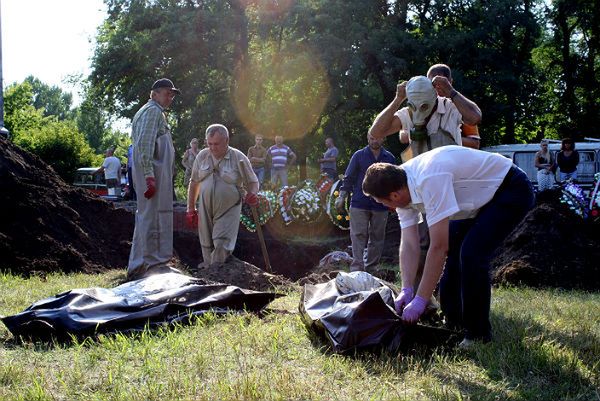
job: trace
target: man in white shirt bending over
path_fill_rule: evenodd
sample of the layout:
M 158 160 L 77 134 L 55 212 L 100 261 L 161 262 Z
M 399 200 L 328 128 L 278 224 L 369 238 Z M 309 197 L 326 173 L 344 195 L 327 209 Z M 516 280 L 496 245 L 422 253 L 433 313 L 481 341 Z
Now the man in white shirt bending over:
M 94 174 L 99 174 L 104 172 L 106 184 L 108 189 L 109 195 L 120 195 L 119 187 L 120 189 L 121 173 L 121 163 L 119 159 L 114 156 L 114 150 L 110 148 L 106 150 L 106 157 L 102 165 L 99 169 L 94 172 Z
M 500 155 L 451 145 L 434 149 L 412 159 L 400 166 L 384 163 L 376 163 L 369 167 L 362 185 L 363 192 L 386 206 L 396 208 L 401 227 L 400 262 L 402 289 L 395 302 L 396 309 L 406 323 L 414 323 L 420 318 L 439 280 L 440 302 L 447 324 L 464 330 L 464 339 L 460 346 L 466 348 L 476 341 L 491 341 L 492 332 L 489 318 L 491 293 L 491 284 L 489 272 L 491 257 L 499 245 L 522 220 L 535 203 L 533 188 L 525 173 L 510 160 Z M 430 244 L 421 281 L 415 289 L 415 278 L 420 252 L 417 228 L 422 213 L 426 213 L 430 236 Z

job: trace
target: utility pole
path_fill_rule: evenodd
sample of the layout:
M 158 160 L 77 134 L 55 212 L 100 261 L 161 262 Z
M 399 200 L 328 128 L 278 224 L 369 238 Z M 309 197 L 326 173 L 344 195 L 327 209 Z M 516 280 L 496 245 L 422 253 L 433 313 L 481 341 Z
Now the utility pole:
M 8 138 L 10 133 L 4 126 L 4 105 L 3 82 L 2 59 L 2 32 L 1 25 L 2 27 L 1 20 L 2 20 L 1 15 L 1 0 L 0 1 L 0 136 Z

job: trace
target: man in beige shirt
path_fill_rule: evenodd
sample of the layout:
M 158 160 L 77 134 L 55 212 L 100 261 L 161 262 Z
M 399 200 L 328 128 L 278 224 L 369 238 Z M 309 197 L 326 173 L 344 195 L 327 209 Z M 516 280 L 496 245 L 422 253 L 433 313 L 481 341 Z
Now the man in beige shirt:
M 258 179 L 259 184 L 262 186 L 264 178 L 265 166 L 265 162 L 267 154 L 267 149 L 262 145 L 263 141 L 263 136 L 259 134 L 255 136 L 255 145 L 248 149 L 247 156 L 250 161 L 252 168 Z
M 217 263 L 224 263 L 234 250 L 238 232 L 242 205 L 242 201 L 254 206 L 258 203 L 257 194 L 259 187 L 258 180 L 251 166 L 249 159 L 239 150 L 229 146 L 229 133 L 226 127 L 220 124 L 213 124 L 206 129 L 206 140 L 208 148 L 201 150 L 194 163 L 190 182 L 188 189 L 187 212 L 186 219 L 189 226 L 197 224 L 204 263 L 206 266 Z M 243 176 L 239 169 L 241 160 L 248 182 L 244 183 Z M 198 209 L 196 211 L 196 203 L 199 197 Z

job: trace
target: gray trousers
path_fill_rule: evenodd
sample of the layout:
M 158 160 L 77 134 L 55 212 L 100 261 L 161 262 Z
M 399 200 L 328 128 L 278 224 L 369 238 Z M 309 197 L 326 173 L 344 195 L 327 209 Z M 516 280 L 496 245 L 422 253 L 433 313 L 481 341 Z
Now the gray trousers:
M 350 266 L 350 271 L 365 270 L 377 265 L 382 255 L 385 237 L 385 232 L 388 216 L 388 211 L 375 211 L 362 209 L 351 207 L 349 212 L 350 218 L 350 234 L 352 246 L 353 260 Z
M 273 188 L 277 188 L 276 185 L 279 180 L 280 187 L 278 188 L 289 185 L 288 184 L 288 172 L 287 168 L 272 168 L 271 171 L 271 183 L 273 187 Z
M 242 205 L 240 194 L 236 186 L 225 182 L 214 174 L 210 174 L 200 185 L 200 198 L 198 210 L 199 220 L 198 228 L 203 260 L 206 265 L 217 263 L 224 263 L 234 250 L 238 235 Z
M 173 255 L 173 201 L 172 197 L 173 189 L 173 176 L 174 150 L 170 133 L 157 137 L 154 155 L 152 162 L 154 175 L 156 182 L 156 193 L 152 198 L 146 199 L 143 194 L 146 188 L 145 178 L 140 159 L 134 149 L 134 157 L 132 170 L 135 187 L 139 189 L 140 193 L 137 200 L 137 209 L 135 217 L 135 225 L 128 265 L 128 279 L 138 278 L 146 273 L 150 269 L 167 265 Z

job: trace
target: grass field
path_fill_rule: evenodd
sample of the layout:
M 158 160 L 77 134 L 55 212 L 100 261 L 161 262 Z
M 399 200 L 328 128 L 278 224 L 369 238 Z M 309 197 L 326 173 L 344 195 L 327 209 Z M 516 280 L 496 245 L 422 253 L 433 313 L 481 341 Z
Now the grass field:
M 21 343 L 15 341 L 4 326 L 0 324 L 0 400 L 395 400 L 600 400 L 600 293 L 591 293 L 509 288 L 494 290 L 492 311 L 496 340 L 468 351 L 450 350 L 422 350 L 403 355 L 378 355 L 342 356 L 333 354 L 311 342 L 297 312 L 300 290 L 290 292 L 270 305 L 268 314 L 261 318 L 253 315 L 205 316 L 193 325 L 141 333 L 134 336 L 117 335 L 68 345 Z M 123 278 L 123 272 L 112 271 L 101 275 L 52 275 L 42 278 L 25 279 L 7 274 L 0 275 L 0 316 L 18 313 L 35 301 L 68 289 L 95 286 L 111 287 Z

